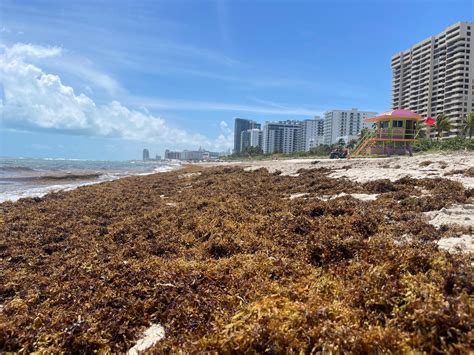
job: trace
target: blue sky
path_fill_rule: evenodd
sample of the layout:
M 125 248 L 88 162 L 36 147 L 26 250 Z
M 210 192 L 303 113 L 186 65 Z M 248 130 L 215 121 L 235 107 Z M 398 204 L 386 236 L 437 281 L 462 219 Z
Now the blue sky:
M 18 1 L 0 0 L 0 111 L 2 122 L 0 129 L 0 156 L 14 156 L 121 159 L 139 158 L 144 147 L 159 155 L 167 148 L 178 149 L 204 147 L 214 150 L 224 150 L 232 145 L 233 117 L 247 117 L 258 121 L 308 118 L 334 108 L 356 108 L 380 112 L 390 108 L 391 56 L 459 21 L 473 21 L 474 7 L 472 0 L 406 1 L 337 1 L 273 1 L 227 0 L 205 1 Z

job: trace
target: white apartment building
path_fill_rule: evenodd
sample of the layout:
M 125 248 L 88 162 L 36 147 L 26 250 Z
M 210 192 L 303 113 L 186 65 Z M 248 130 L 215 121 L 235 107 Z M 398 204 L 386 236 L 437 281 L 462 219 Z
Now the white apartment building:
M 278 122 L 265 122 L 263 130 L 263 144 L 262 149 L 264 154 L 279 153 L 291 153 L 298 150 L 298 134 L 300 127 L 300 121 L 280 121 Z
M 458 22 L 440 33 L 424 40 L 410 48 L 393 56 L 391 60 L 392 74 L 392 108 L 412 110 L 425 117 L 435 117 L 443 112 L 450 118 L 453 134 L 458 133 L 461 127 L 462 117 L 468 113 L 474 111 L 474 61 L 471 57 L 474 44 L 473 34 L 474 28 L 474 22 Z
M 263 130 L 256 128 L 252 128 L 254 129 L 249 129 L 241 132 L 241 151 L 243 151 L 248 147 L 262 147 Z
M 357 136 L 364 127 L 368 127 L 369 125 L 365 123 L 365 119 L 376 116 L 376 112 L 360 111 L 356 108 L 352 108 L 351 110 L 332 110 L 324 113 L 324 143 L 329 145 L 337 143 L 342 138 L 347 142 L 353 139 L 357 138 Z
M 306 152 L 310 150 L 318 145 L 323 144 L 324 138 L 324 121 L 320 116 L 315 116 L 314 119 L 309 119 L 300 121 L 300 130 L 298 136 L 298 145 L 297 150 Z

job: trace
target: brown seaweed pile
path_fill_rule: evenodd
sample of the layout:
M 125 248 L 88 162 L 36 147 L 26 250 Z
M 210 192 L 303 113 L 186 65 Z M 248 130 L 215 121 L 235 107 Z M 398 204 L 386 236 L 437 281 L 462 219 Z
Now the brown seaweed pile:
M 472 191 L 465 191 L 462 184 L 445 179 L 425 179 L 377 180 L 362 184 L 327 177 L 328 169 L 301 170 L 298 177 L 271 174 L 263 169 L 250 172 L 237 168 L 189 168 L 180 171 L 120 180 L 0 205 L 0 351 L 123 352 L 130 348 L 150 324 L 159 323 L 165 328 L 166 336 L 153 350 L 158 351 L 286 352 L 399 352 L 413 350 L 431 352 L 466 352 L 474 346 L 474 275 L 468 256 L 439 250 L 434 240 L 463 232 L 446 226 L 438 229 L 426 223 L 421 213 L 459 203 L 472 202 Z M 328 200 L 320 197 L 342 193 L 378 193 L 376 201 L 362 201 L 347 195 Z M 303 197 L 290 199 L 291 194 L 306 193 Z

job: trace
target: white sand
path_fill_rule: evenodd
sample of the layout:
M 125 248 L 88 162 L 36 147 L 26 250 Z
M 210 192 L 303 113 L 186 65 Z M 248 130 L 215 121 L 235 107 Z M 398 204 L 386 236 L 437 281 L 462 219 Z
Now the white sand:
M 407 176 L 415 178 L 428 178 L 443 177 L 456 181 L 462 182 L 466 188 L 474 188 L 474 177 L 469 177 L 459 174 L 444 176 L 444 174 L 456 170 L 463 170 L 474 166 L 474 153 L 431 153 L 417 155 L 413 157 L 403 156 L 396 156 L 389 158 L 366 158 L 344 159 L 311 158 L 297 159 L 273 160 L 241 162 L 218 163 L 210 164 L 219 166 L 226 165 L 245 166 L 249 171 L 265 167 L 270 173 L 280 169 L 283 175 L 295 175 L 300 168 L 311 169 L 324 167 L 335 170 L 329 175 L 332 177 L 346 177 L 354 181 L 365 182 L 376 179 L 381 179 L 385 178 L 393 181 Z M 420 166 L 420 162 L 433 162 L 426 166 Z M 317 161 L 316 165 L 311 163 Z
M 323 200 L 328 200 L 338 198 L 338 197 L 351 196 L 356 199 L 358 199 L 364 201 L 373 201 L 377 199 L 378 194 L 370 194 L 358 193 L 354 193 L 348 194 L 343 192 L 336 195 L 328 196 L 330 195 L 325 195 L 320 198 Z
M 457 237 L 440 239 L 437 243 L 440 248 L 453 252 L 459 251 L 467 253 L 474 253 L 474 236 L 470 235 L 462 235 L 461 237 Z
M 467 227 L 474 227 L 474 205 L 470 204 L 466 204 L 464 205 L 459 205 L 453 206 L 449 208 L 443 208 L 438 211 L 434 211 L 426 212 L 425 214 L 429 220 L 429 223 L 439 228 L 442 225 L 457 225 Z
M 291 200 L 303 197 L 309 195 L 309 193 L 293 193 L 295 194 L 291 194 L 289 198 Z
M 463 205 L 458 205 L 447 208 L 443 208 L 438 211 L 431 211 L 425 213 L 429 221 L 427 222 L 437 227 L 444 225 L 457 225 L 465 227 L 470 227 L 474 229 L 474 205 L 470 204 Z M 446 238 L 440 239 L 437 243 L 440 248 L 453 252 L 459 250 L 466 253 L 474 253 L 474 233 L 462 235 L 461 237 Z
M 164 338 L 165 334 L 164 328 L 159 324 L 152 324 L 144 333 L 142 338 L 137 341 L 136 345 L 131 348 L 127 353 L 129 355 L 137 355 L 145 351 L 155 345 L 159 341 Z

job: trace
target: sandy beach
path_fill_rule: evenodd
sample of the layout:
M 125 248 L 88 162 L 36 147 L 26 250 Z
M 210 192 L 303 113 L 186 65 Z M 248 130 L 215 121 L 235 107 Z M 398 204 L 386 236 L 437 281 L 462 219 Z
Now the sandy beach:
M 280 171 L 282 175 L 296 176 L 299 169 L 305 169 L 326 168 L 331 170 L 330 177 L 339 178 L 345 178 L 358 182 L 366 182 L 376 179 L 388 179 L 392 181 L 404 178 L 444 178 L 462 183 L 466 189 L 474 189 L 474 154 L 470 152 L 463 152 L 453 153 L 436 153 L 420 154 L 412 157 L 406 156 L 399 156 L 383 158 L 331 159 L 324 158 L 322 159 L 316 158 L 239 162 L 235 162 L 235 166 L 244 166 L 246 170 L 252 170 L 264 168 L 271 172 Z M 444 225 L 460 225 L 474 228 L 474 205 L 466 204 L 426 213 L 429 222 L 437 227 Z M 467 252 L 474 252 L 474 233 L 457 238 L 447 238 L 440 241 L 439 245 L 447 250 L 454 251 L 460 249 Z M 375 199 L 376 195 L 359 196 L 352 194 L 356 198 Z
M 0 349 L 11 351 L 56 351 L 169 352 L 183 351 L 258 352 L 408 352 L 466 352 L 472 349 L 474 271 L 472 265 L 474 154 L 425 154 L 412 157 L 343 160 L 303 159 L 189 165 L 175 171 L 143 176 L 135 176 L 33 198 L 0 204 Z
M 329 176 L 334 177 L 348 177 L 351 181 L 364 182 L 372 180 L 385 178 L 393 181 L 404 177 L 423 178 L 435 178 L 440 177 L 460 182 L 467 188 L 474 188 L 474 154 L 471 152 L 447 153 L 432 153 L 418 154 L 412 157 L 406 156 L 398 156 L 383 158 L 330 159 L 326 158 L 314 158 L 271 160 L 232 162 L 225 163 L 203 164 L 205 166 L 219 166 L 223 164 L 237 166 L 242 166 L 249 170 L 263 168 L 267 169 L 271 172 L 280 171 L 282 175 L 296 175 L 299 169 L 327 168 L 332 170 Z M 469 173 L 465 171 L 472 168 Z

